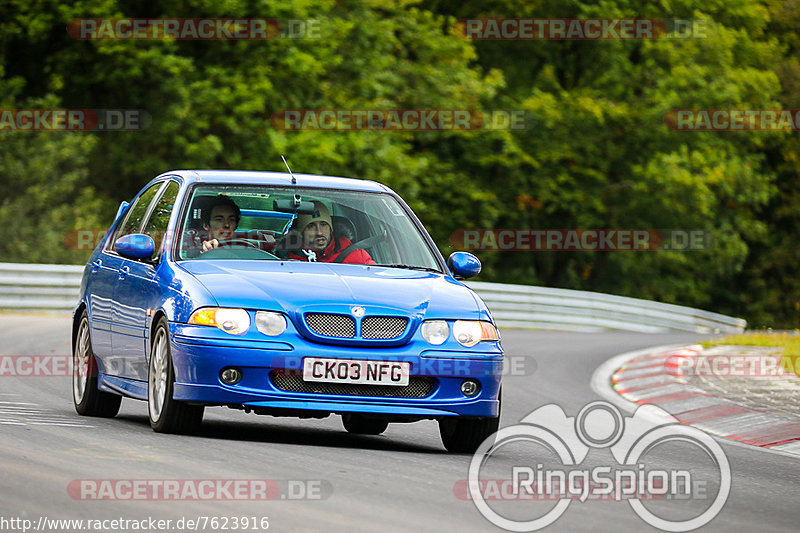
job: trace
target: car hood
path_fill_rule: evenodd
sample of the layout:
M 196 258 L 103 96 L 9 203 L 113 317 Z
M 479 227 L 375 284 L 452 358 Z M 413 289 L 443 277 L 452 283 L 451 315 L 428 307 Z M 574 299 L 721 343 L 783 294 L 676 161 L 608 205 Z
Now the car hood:
M 395 309 L 419 318 L 477 319 L 486 317 L 486 308 L 482 301 L 468 288 L 449 276 L 435 273 L 374 266 L 322 263 L 262 261 L 213 260 L 181 261 L 180 266 L 197 278 L 211 293 L 221 307 L 229 307 L 281 311 L 291 314 L 299 309 L 344 304 Z

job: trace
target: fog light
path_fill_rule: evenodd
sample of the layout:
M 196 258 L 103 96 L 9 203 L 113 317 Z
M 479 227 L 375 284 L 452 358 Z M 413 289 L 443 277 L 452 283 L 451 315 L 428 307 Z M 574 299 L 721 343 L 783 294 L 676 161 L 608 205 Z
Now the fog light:
M 462 382 L 460 389 L 462 393 L 467 397 L 471 397 L 477 395 L 480 390 L 480 385 L 477 381 L 471 380 L 466 380 Z
M 242 373 L 239 369 L 233 368 L 226 368 L 221 371 L 220 376 L 221 381 L 228 385 L 233 385 L 239 382 L 242 378 Z

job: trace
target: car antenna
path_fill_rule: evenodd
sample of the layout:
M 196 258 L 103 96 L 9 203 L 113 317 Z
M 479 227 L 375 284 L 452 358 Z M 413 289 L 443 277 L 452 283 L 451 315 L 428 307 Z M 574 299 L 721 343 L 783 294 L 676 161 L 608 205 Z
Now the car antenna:
M 292 178 L 292 184 L 296 186 L 296 179 L 291 170 L 284 156 L 281 153 L 281 157 L 284 163 Z
M 297 183 L 296 179 L 291 170 L 284 156 L 281 153 L 281 157 L 284 163 L 292 178 L 292 185 L 296 185 Z M 301 203 L 301 197 L 295 190 L 294 195 L 294 206 L 296 211 L 300 207 Z M 292 222 L 295 221 L 293 217 Z M 295 215 L 296 218 L 296 212 Z

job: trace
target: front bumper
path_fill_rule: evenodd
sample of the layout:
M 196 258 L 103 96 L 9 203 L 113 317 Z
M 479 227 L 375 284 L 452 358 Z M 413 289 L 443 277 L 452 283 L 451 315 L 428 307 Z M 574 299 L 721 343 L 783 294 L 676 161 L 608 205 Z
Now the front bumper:
M 338 413 L 354 412 L 403 417 L 437 418 L 444 416 L 498 417 L 498 398 L 503 367 L 503 352 L 498 342 L 485 342 L 471 349 L 457 350 L 437 350 L 423 341 L 414 340 L 403 346 L 394 347 L 342 346 L 314 343 L 295 333 L 287 333 L 274 340 L 267 338 L 236 338 L 209 327 L 170 323 L 172 356 L 176 377 L 174 396 L 176 400 L 209 405 L 226 405 L 279 410 L 289 409 Z M 302 371 L 302 359 L 307 356 L 341 359 L 394 361 L 408 361 L 411 365 L 411 378 L 423 378 L 433 386 L 422 397 L 383 396 L 284 390 L 278 387 L 270 374 L 276 372 L 288 372 L 296 374 Z M 220 371 L 227 367 L 235 367 L 242 371 L 243 379 L 235 385 L 224 384 L 220 379 Z M 461 391 L 461 383 L 468 378 L 479 382 L 481 388 L 475 396 L 467 397 Z

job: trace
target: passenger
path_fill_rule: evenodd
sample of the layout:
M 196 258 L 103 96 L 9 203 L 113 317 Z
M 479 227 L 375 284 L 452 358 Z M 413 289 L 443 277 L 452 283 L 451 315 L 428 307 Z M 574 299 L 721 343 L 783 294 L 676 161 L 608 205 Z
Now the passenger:
M 290 259 L 297 259 L 305 261 L 332 262 L 347 248 L 353 243 L 345 237 L 334 238 L 330 212 L 324 204 L 318 201 L 314 201 L 314 214 L 302 214 L 297 217 L 294 227 L 301 232 L 302 240 L 302 247 L 298 253 L 293 252 L 289 254 Z M 352 249 L 341 262 L 353 264 L 375 264 L 375 262 L 364 249 Z

